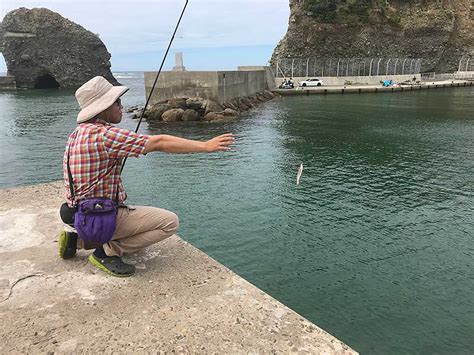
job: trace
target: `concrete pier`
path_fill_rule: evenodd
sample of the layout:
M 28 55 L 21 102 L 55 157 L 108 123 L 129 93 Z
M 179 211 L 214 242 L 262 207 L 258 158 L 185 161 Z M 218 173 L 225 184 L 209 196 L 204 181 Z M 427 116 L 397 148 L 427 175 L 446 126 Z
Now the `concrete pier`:
M 88 264 L 86 251 L 79 251 L 75 259 L 64 261 L 57 256 L 57 235 L 62 226 L 59 220 L 58 208 L 63 201 L 63 185 L 58 182 L 12 189 L 0 190 L 0 316 L 0 353 L 145 353 L 202 353 L 251 354 L 266 353 L 355 354 L 348 346 L 263 292 L 205 254 L 176 236 L 128 258 L 139 269 L 134 277 L 123 279 L 111 277 Z
M 241 97 L 246 97 L 266 90 L 270 88 L 268 74 L 268 70 L 264 69 L 254 70 L 220 71 L 174 71 L 162 72 L 160 78 L 154 91 L 150 103 L 152 105 L 161 101 L 173 98 L 192 97 L 200 97 L 222 103 Z M 145 90 L 147 97 L 150 92 L 157 74 L 156 72 L 144 72 Z M 272 84 L 275 80 L 271 78 Z
M 405 92 L 455 87 L 463 87 L 474 86 L 473 81 L 459 80 L 452 81 L 430 82 L 424 82 L 419 84 L 384 87 L 380 85 L 349 85 L 310 87 L 298 87 L 294 89 L 277 89 L 273 91 L 283 96 L 306 95 L 346 94 L 376 93 Z
M 17 89 L 15 77 L 11 76 L 0 76 L 0 90 L 15 90 Z

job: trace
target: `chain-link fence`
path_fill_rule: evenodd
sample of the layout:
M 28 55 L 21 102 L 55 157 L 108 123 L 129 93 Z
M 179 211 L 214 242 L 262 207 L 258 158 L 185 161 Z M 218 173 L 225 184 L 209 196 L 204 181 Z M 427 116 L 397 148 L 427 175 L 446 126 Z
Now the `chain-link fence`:
M 422 59 L 417 58 L 362 58 L 340 59 L 297 58 L 279 59 L 273 66 L 275 72 L 277 77 L 336 77 L 359 76 L 398 75 L 420 74 L 421 70 Z
M 474 71 L 474 57 L 470 56 L 464 56 L 460 59 L 459 63 L 458 72 L 467 72 Z

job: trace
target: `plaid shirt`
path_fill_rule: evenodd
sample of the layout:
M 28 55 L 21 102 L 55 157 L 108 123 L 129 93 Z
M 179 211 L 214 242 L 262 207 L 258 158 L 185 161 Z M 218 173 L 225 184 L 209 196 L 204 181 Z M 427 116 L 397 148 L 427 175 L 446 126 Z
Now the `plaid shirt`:
M 71 208 L 74 203 L 71 197 L 67 167 L 68 150 L 70 153 L 70 167 L 73 179 L 75 196 L 75 202 L 92 197 L 105 197 L 116 201 L 118 192 L 118 203 L 122 203 L 128 198 L 119 175 L 124 157 L 137 157 L 142 154 L 149 139 L 149 135 L 140 135 L 130 131 L 115 127 L 104 121 L 98 120 L 95 123 L 81 123 L 69 137 L 63 159 L 63 171 L 67 202 Z

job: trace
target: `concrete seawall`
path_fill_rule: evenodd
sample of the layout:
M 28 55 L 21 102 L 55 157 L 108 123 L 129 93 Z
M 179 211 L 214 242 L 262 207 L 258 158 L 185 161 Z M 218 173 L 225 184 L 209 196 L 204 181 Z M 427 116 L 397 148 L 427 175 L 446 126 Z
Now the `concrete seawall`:
M 455 81 L 424 83 L 413 85 L 407 85 L 395 87 L 383 87 L 380 85 L 358 85 L 336 86 L 309 87 L 286 90 L 282 89 L 272 90 L 283 96 L 308 95 L 346 94 L 378 93 L 410 92 L 414 91 L 435 89 L 457 87 L 468 87 L 474 85 L 472 81 L 455 80 Z
M 306 80 L 309 78 L 318 78 L 324 82 L 324 86 L 333 86 L 356 85 L 378 85 L 379 87 L 381 81 L 388 80 L 392 80 L 395 82 L 400 83 L 406 81 L 412 82 L 414 77 L 416 81 L 421 81 L 421 74 L 412 74 L 410 75 L 383 75 L 375 76 L 377 75 L 369 76 L 343 76 L 321 77 L 316 76 L 302 77 L 295 77 L 291 80 L 297 85 L 302 81 Z M 286 79 L 278 77 L 274 79 L 277 87 Z
M 348 346 L 263 292 L 205 254 L 176 236 L 131 257 L 129 261 L 136 264 L 138 271 L 133 278 L 119 279 L 108 276 L 87 263 L 87 252 L 81 250 L 73 260 L 63 261 L 57 255 L 57 236 L 61 226 L 58 215 L 58 207 L 63 201 L 63 187 L 61 182 L 0 190 L 0 312 L 2 320 L 0 324 L 0 353 L 147 353 L 217 353 L 240 354 L 276 353 L 355 354 Z
M 199 97 L 212 100 L 221 103 L 232 100 L 236 98 L 249 96 L 259 92 L 263 92 L 269 88 L 267 71 L 263 69 L 261 70 L 217 71 L 190 71 L 162 72 L 150 102 L 152 105 L 160 101 L 172 98 L 191 97 Z M 144 74 L 146 95 L 148 96 L 156 76 L 157 72 L 145 72 Z
M 15 78 L 12 76 L 0 76 L 0 90 L 16 90 L 17 88 Z

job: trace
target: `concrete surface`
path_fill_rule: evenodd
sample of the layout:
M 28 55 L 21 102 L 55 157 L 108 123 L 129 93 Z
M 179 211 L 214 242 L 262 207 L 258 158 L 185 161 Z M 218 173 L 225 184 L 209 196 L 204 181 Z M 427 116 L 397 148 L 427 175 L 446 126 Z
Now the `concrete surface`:
M 268 89 L 266 74 L 264 70 L 260 70 L 256 71 L 218 71 L 218 95 L 217 102 L 222 103 L 241 97 L 247 97 L 259 92 L 262 92 Z
M 267 74 L 266 70 L 259 70 L 251 71 L 248 70 L 244 71 L 190 71 L 178 72 L 174 71 L 162 72 L 154 91 L 150 103 L 152 105 L 158 102 L 172 98 L 191 97 L 199 97 L 212 100 L 221 103 L 232 100 L 236 98 L 249 96 L 259 92 L 263 92 L 269 88 Z M 148 97 L 154 82 L 157 72 L 144 72 L 146 97 Z
M 128 259 L 137 265 L 137 273 L 133 278 L 120 279 L 109 276 L 87 263 L 88 252 L 80 251 L 73 260 L 63 261 L 57 255 L 57 236 L 61 226 L 57 210 L 63 199 L 62 182 L 13 189 L 0 190 L 0 320 L 0 353 L 137 353 L 210 353 L 243 354 L 271 353 L 354 354 L 352 349 L 235 274 L 200 251 L 175 236 Z
M 161 73 L 151 99 L 150 104 L 152 105 L 158 102 L 172 98 L 187 97 L 201 97 L 206 99 L 217 100 L 218 94 L 218 75 L 216 71 L 196 71 L 174 72 L 168 71 Z M 144 77 L 146 97 L 148 97 L 158 72 L 145 72 Z
M 273 70 L 271 66 L 238 66 L 237 69 L 239 71 L 257 71 L 264 70 L 265 72 L 268 89 L 269 90 L 273 90 L 276 88 L 275 81 L 275 75 Z
M 15 90 L 17 89 L 16 84 L 15 77 L 11 76 L 0 76 L 0 90 Z
M 298 87 L 294 89 L 277 89 L 273 91 L 283 96 L 306 95 L 344 94 L 378 93 L 391 92 L 402 92 L 424 90 L 445 88 L 454 87 L 462 87 L 473 86 L 473 81 L 455 80 L 448 80 L 450 81 L 434 82 L 424 82 L 420 84 L 412 85 L 406 85 L 387 87 L 383 87 L 380 85 L 362 85 L 332 86 L 310 87 Z

